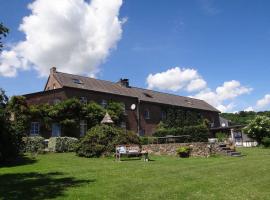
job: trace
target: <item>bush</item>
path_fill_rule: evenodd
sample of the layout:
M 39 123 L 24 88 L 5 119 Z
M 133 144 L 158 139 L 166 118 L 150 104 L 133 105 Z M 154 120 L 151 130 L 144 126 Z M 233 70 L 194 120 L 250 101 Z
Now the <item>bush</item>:
M 23 140 L 24 145 L 23 150 L 24 152 L 33 153 L 40 153 L 44 152 L 45 146 L 44 138 L 40 136 L 35 136 L 31 137 L 24 137 Z
M 49 139 L 48 146 L 49 151 L 56 152 L 74 152 L 78 143 L 78 139 L 77 138 L 69 137 L 52 137 Z
M 81 139 L 77 147 L 76 152 L 78 156 L 89 157 L 99 157 L 103 155 L 108 155 L 115 151 L 115 146 L 121 144 L 140 144 L 140 141 L 138 136 L 132 132 L 128 131 L 129 132 L 126 132 L 122 129 L 118 128 L 114 126 L 104 125 L 97 125 L 89 130 L 85 136 Z
M 177 149 L 177 154 L 181 157 L 189 157 L 189 156 L 191 149 L 190 147 L 181 147 Z
M 205 142 L 208 140 L 209 132 L 208 128 L 206 126 L 202 125 L 197 125 L 199 126 L 188 126 L 181 128 L 162 129 L 158 130 L 154 133 L 154 136 L 159 137 L 164 137 L 168 135 L 179 136 L 183 136 L 188 135 L 188 137 L 184 137 L 182 138 L 182 142 Z
M 263 143 L 264 147 L 269 148 L 270 146 L 270 137 L 264 137 L 262 140 L 262 145 Z
M 156 142 L 156 138 L 154 137 L 140 137 L 140 141 L 141 145 L 145 145 L 152 144 Z
M 218 142 L 223 142 L 227 139 L 227 135 L 225 133 L 219 132 L 216 134 L 216 138 L 218 139 Z

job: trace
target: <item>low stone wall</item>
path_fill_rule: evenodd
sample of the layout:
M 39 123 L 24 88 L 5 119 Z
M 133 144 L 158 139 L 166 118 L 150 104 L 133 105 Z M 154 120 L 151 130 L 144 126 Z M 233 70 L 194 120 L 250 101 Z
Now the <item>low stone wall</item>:
M 178 148 L 183 147 L 189 146 L 192 148 L 191 155 L 191 156 L 196 157 L 207 157 L 210 155 L 209 144 L 210 143 L 206 143 L 200 142 L 202 143 L 177 143 L 157 144 L 153 144 L 143 145 L 142 148 L 143 150 L 148 151 L 148 153 L 156 155 L 177 155 L 176 151 L 177 151 Z M 212 154 L 214 154 L 218 152 L 219 151 L 218 146 L 219 145 L 214 145 L 212 149 Z

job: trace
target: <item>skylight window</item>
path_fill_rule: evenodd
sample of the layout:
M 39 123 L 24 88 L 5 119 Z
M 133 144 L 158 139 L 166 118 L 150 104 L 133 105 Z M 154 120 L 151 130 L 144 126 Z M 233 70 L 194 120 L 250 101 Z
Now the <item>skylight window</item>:
M 153 98 L 153 96 L 148 93 L 143 93 L 146 97 Z
M 77 84 L 82 84 L 81 80 L 77 79 L 73 79 L 73 82 Z

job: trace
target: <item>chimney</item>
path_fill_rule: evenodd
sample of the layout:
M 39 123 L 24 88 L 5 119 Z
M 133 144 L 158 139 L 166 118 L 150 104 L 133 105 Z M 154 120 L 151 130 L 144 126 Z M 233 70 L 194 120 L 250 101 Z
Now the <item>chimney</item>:
M 50 67 L 50 74 L 52 74 L 56 73 L 56 67 L 52 67 L 51 69 Z
M 118 82 L 121 86 L 126 87 L 130 87 L 129 84 L 129 79 L 123 79 L 121 78 Z

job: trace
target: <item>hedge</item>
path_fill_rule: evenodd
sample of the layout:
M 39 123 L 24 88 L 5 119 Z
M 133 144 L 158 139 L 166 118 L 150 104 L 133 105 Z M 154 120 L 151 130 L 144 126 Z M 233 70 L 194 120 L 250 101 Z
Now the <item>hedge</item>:
M 49 139 L 48 146 L 49 151 L 54 152 L 74 152 L 78 143 L 78 139 L 73 137 L 52 137 Z
M 23 142 L 23 150 L 24 152 L 33 153 L 39 153 L 44 152 L 45 146 L 44 138 L 40 136 L 34 136 L 30 137 L 24 137 L 22 138 Z
M 189 137 L 185 137 L 183 138 L 183 142 L 207 142 L 209 135 L 209 131 L 207 127 L 203 125 L 200 125 L 196 126 L 188 126 L 181 128 L 162 129 L 156 131 L 154 134 L 155 137 L 164 137 L 168 135 L 178 136 L 189 135 Z

